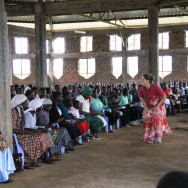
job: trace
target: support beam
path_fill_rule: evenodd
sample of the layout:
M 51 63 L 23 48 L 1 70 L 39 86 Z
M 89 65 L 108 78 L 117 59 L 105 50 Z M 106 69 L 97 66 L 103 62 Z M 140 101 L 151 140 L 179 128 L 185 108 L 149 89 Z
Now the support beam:
M 49 2 L 43 3 L 43 7 L 46 15 L 61 15 L 82 14 L 87 14 L 92 13 L 105 12 L 110 10 L 115 11 L 139 10 L 148 9 L 148 5 L 147 1 L 143 1 L 142 3 L 138 3 L 138 0 L 110 0 L 112 1 L 106 0 L 83 0 L 79 0 L 75 1 L 71 1 L 53 2 Z M 12 6 L 7 4 L 6 9 L 8 16 L 16 16 L 29 15 L 33 15 L 35 14 L 34 3 L 31 3 L 27 2 L 27 4 L 21 5 L 16 5 Z
M 78 15 L 86 18 L 90 18 L 90 19 L 103 22 L 109 24 L 122 28 L 124 28 L 124 26 L 116 23 L 114 23 L 110 21 L 105 21 L 107 20 L 97 18 L 93 16 L 82 14 L 78 14 Z
M 121 35 L 122 41 L 122 83 L 124 87 L 127 82 L 127 44 L 128 36 L 126 35 Z
M 47 84 L 50 86 L 54 85 L 53 84 L 53 56 L 51 55 L 52 53 L 50 52 L 54 51 L 52 49 L 52 36 L 49 40 L 49 50 L 50 54 L 49 63 L 49 76 L 50 82 Z
M 185 13 L 188 14 L 188 10 L 183 8 L 178 5 L 174 5 L 174 7 L 179 9 Z
M 12 129 L 11 110 L 10 106 L 11 101 L 10 94 L 10 73 L 9 48 L 8 33 L 7 18 L 7 14 L 5 11 L 4 1 L 0 1 L 0 92 L 0 130 L 5 137 L 6 137 L 8 145 L 12 148 Z
M 186 0 L 176 0 L 178 1 L 164 2 L 162 1 L 161 3 L 156 6 L 163 7 L 176 5 L 182 5 L 180 4 L 188 3 L 188 1 Z
M 35 16 L 35 39 L 36 57 L 36 83 L 37 87 L 47 87 L 47 79 L 46 60 L 46 17 L 43 13 L 43 8 L 41 3 L 37 3 L 35 6 L 36 15 Z
M 155 6 L 150 6 L 148 10 L 148 30 L 149 38 L 148 43 L 149 41 L 148 59 L 149 69 L 149 73 L 153 74 L 155 77 L 155 82 L 158 86 L 159 84 L 159 53 L 158 36 L 159 32 L 158 21 L 159 8 Z

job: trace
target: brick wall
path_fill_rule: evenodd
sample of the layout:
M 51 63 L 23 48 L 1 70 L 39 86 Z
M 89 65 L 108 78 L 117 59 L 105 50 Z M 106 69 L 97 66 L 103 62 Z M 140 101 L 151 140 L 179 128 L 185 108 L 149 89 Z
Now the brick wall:
M 93 36 L 93 51 L 96 52 L 106 52 L 110 51 L 110 36 L 100 35 L 95 35 L 97 36 Z
M 66 49 L 65 54 L 69 55 L 69 57 L 64 58 L 64 65 L 63 76 L 59 79 L 54 78 L 54 84 L 66 84 L 81 83 L 83 82 L 88 83 L 92 82 L 93 83 L 101 82 L 102 83 L 118 83 L 122 81 L 122 75 L 117 80 L 112 73 L 111 58 L 116 55 L 120 52 L 114 53 L 109 51 L 110 43 L 110 37 L 106 35 L 93 35 L 93 52 L 87 53 L 80 53 L 80 36 L 71 36 L 65 37 L 65 43 Z M 185 31 L 179 31 L 177 32 L 170 32 L 170 50 L 165 50 L 165 54 L 160 51 L 160 55 L 172 55 L 173 61 L 173 71 L 171 74 L 164 78 L 164 81 L 168 80 L 172 80 L 176 79 L 182 81 L 188 80 L 187 63 L 187 54 L 186 49 L 182 49 L 185 47 Z M 139 72 L 134 79 L 135 81 L 140 82 L 143 74 L 148 71 L 148 35 L 146 32 L 141 34 L 141 51 L 135 51 L 130 52 L 129 56 L 139 56 Z M 88 79 L 84 78 L 78 74 L 78 62 L 79 58 L 90 58 L 93 57 L 96 59 L 96 74 Z M 30 84 L 36 85 L 35 72 L 36 65 L 35 64 L 35 57 L 31 61 L 31 75 L 24 80 L 20 80 L 13 75 L 13 84 Z M 33 36 L 29 36 L 29 53 L 35 53 L 35 40 Z M 12 46 L 11 51 L 14 56 L 14 41 L 12 35 L 11 42 Z M 128 82 L 132 82 L 132 79 L 128 74 Z M 177 48 L 179 51 L 175 53 Z M 62 32 L 62 37 L 64 37 L 63 34 Z
M 66 53 L 75 53 L 80 52 L 80 37 L 72 36 L 74 37 L 65 37 L 65 49 Z
M 185 48 L 186 38 L 186 32 L 184 31 L 172 31 L 174 32 L 170 32 L 169 37 L 169 48 L 172 49 L 181 48 Z

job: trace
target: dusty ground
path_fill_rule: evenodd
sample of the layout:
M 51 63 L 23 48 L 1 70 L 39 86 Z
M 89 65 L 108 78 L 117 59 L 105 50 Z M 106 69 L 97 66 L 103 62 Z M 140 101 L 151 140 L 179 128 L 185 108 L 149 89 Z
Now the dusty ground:
M 63 160 L 53 165 L 42 164 L 42 166 L 33 170 L 26 170 L 20 174 L 15 174 L 11 177 L 14 181 L 13 183 L 5 185 L 0 183 L 0 187 L 27 188 L 31 187 L 34 188 L 52 188 L 50 187 L 59 188 L 155 188 L 158 181 L 164 174 L 172 170 L 181 170 L 188 171 L 188 113 L 183 113 L 183 114 L 171 117 L 168 117 L 168 121 L 174 133 L 170 137 L 165 136 L 162 144 L 157 144 L 151 145 L 143 143 L 142 138 L 142 132 L 143 134 L 142 126 L 131 128 L 122 128 L 117 130 L 115 134 L 110 134 L 100 133 L 101 140 L 90 141 L 89 143 L 85 143 L 83 147 L 77 148 L 77 151 L 63 155 Z

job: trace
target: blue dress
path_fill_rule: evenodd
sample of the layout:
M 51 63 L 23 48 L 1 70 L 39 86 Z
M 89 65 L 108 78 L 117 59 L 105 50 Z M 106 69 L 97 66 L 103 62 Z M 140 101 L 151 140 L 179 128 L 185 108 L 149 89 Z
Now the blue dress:
M 12 172 L 13 174 L 15 170 L 16 170 L 13 159 L 11 151 L 9 147 L 8 146 L 4 152 L 0 151 L 0 182 L 4 182 L 8 180 L 9 178 L 9 176 Z

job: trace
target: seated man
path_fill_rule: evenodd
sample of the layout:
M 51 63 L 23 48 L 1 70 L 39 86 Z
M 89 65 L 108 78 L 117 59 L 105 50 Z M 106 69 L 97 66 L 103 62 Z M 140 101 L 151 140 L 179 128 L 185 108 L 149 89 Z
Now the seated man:
M 128 89 L 126 88 L 123 89 L 123 93 L 119 98 L 119 105 L 120 107 L 124 107 L 126 108 L 122 109 L 123 113 L 124 113 L 122 117 L 122 124 L 123 122 L 125 126 L 129 127 L 129 123 L 132 126 L 138 125 L 139 124 L 137 120 L 138 118 L 138 111 L 136 105 L 135 107 L 129 103 L 133 102 L 132 101 L 132 95 L 128 94 Z

